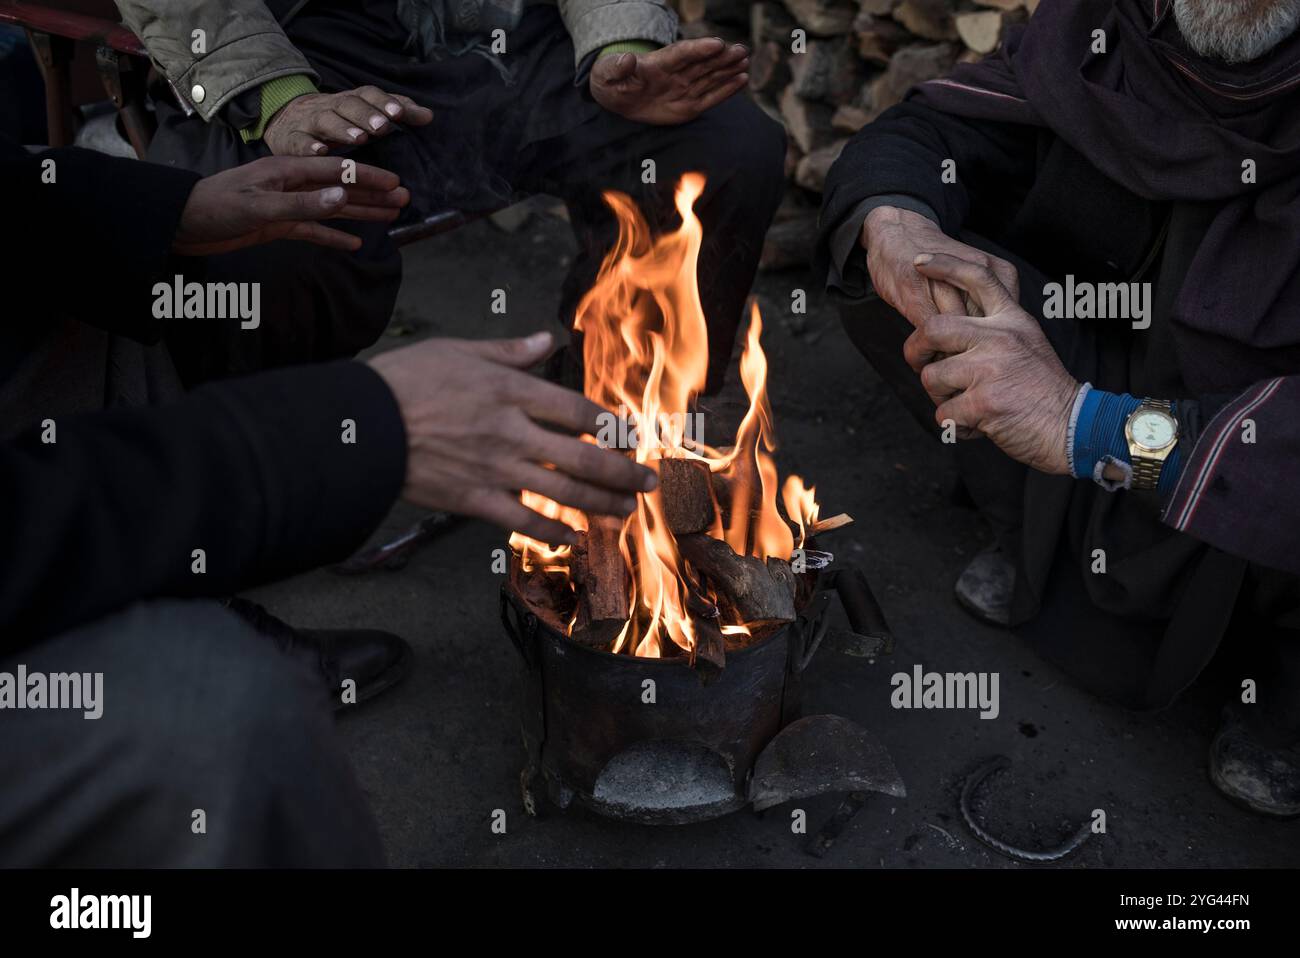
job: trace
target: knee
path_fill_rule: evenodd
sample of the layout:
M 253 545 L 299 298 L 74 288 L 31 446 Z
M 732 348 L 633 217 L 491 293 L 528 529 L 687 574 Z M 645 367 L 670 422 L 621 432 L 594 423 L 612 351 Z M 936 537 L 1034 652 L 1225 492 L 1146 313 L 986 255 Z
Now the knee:
M 131 755 L 138 756 L 137 779 L 146 786 L 194 801 L 196 808 L 227 800 L 223 796 L 254 783 L 269 787 L 275 780 L 263 759 L 308 740 L 313 729 L 330 724 L 324 689 L 267 640 L 214 601 L 158 601 L 134 605 L 116 617 L 111 629 L 115 651 L 105 669 L 105 711 Z

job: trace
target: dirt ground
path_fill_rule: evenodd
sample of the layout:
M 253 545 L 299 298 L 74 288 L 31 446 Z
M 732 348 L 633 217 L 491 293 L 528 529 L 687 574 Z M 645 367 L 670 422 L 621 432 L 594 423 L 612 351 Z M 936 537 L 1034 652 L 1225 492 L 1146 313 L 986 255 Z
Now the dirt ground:
M 1097 808 L 1105 809 L 1108 829 L 1060 867 L 1300 866 L 1300 824 L 1265 821 L 1231 806 L 1207 782 L 1206 750 L 1220 707 L 1205 688 L 1194 688 L 1183 702 L 1160 714 L 1136 714 L 1109 706 L 1082 692 L 1009 633 L 976 624 L 958 608 L 950 592 L 956 575 L 985 541 L 979 518 L 953 503 L 949 449 L 925 437 L 853 349 L 811 275 L 784 272 L 759 279 L 782 472 L 797 471 L 817 486 L 824 515 L 847 510 L 857 521 L 832 542 L 839 558 L 858 564 L 869 577 L 898 638 L 896 653 L 873 663 L 828 650 L 818 653 L 807 684 L 805 713 L 840 713 L 874 731 L 890 750 L 909 792 L 904 800 L 874 795 L 826 858 L 811 858 L 791 830 L 791 808 L 805 808 L 812 829 L 832 814 L 839 798 L 825 797 L 685 827 L 648 827 L 610 822 L 579 810 L 535 821 L 522 811 L 518 785 L 522 756 L 515 699 L 516 656 L 496 614 L 501 577 L 491 572 L 491 552 L 504 544 L 504 534 L 482 523 L 466 523 L 416 556 L 404 570 L 347 579 L 320 570 L 261 590 L 255 596 L 295 625 L 384 627 L 405 636 L 418 652 L 415 672 L 403 686 L 340 720 L 341 732 L 379 820 L 391 863 L 398 866 L 1020 867 L 973 839 L 956 810 L 963 776 L 991 755 L 1004 754 L 1015 764 L 985 787 L 980 807 L 990 827 L 1016 845 L 1054 846 Z M 554 307 L 573 243 L 562 219 L 539 214 L 513 234 L 484 221 L 407 249 L 405 283 L 395 323 L 377 349 L 392 348 L 425 336 L 493 337 L 555 326 Z M 998 671 L 1002 711 L 993 721 L 959 710 L 897 711 L 890 707 L 890 676 L 916 664 L 939 671 Z M 377 541 L 407 528 L 422 514 L 400 503 L 374 536 Z M 810 294 L 807 315 L 790 314 L 790 291 L 799 286 Z M 508 290 L 508 314 L 493 315 L 489 298 L 496 287 Z M 506 834 L 494 834 L 490 823 L 497 808 L 506 812 Z

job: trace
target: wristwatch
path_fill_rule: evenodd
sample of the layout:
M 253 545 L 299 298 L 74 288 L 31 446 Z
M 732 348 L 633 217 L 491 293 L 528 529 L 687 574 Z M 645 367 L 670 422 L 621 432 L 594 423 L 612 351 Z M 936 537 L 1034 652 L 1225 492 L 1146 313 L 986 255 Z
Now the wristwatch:
M 1165 400 L 1158 400 L 1147 398 L 1129 415 L 1125 425 L 1125 435 L 1128 445 L 1132 469 L 1131 489 L 1150 490 L 1157 488 L 1163 465 L 1177 443 L 1178 437 L 1178 423 L 1172 412 L 1172 402 Z

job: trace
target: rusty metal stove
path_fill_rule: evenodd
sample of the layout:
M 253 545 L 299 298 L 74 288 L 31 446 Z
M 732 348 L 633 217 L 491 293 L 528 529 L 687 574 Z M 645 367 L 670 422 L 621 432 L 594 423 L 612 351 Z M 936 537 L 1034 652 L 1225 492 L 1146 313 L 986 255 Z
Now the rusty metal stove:
M 757 811 L 793 799 L 837 791 L 848 793 L 857 810 L 868 791 L 903 797 L 906 791 L 887 751 L 871 733 L 841 716 L 800 716 L 803 677 L 826 635 L 832 590 L 848 612 L 855 642 L 886 652 L 892 644 L 887 626 L 864 576 L 856 569 L 802 573 L 799 618 L 749 647 L 728 653 L 726 668 L 708 685 L 683 657 L 651 660 L 584 648 L 532 613 L 509 581 L 501 588 L 502 623 L 522 658 L 522 731 L 527 757 L 520 784 L 528 814 L 539 815 L 544 801 L 564 810 L 575 802 L 609 818 L 649 824 L 680 824 L 709 820 L 750 805 Z

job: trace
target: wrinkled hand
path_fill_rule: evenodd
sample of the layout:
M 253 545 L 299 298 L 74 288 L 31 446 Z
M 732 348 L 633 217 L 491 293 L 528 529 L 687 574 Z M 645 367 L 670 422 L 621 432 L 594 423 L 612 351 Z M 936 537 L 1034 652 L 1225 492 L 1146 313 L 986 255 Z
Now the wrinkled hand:
M 408 441 L 408 468 L 402 496 L 419 506 L 475 516 L 551 544 L 573 544 L 574 531 L 521 505 L 518 492 L 524 488 L 585 512 L 623 516 L 636 508 L 635 494 L 655 488 L 656 474 L 622 454 L 543 427 L 544 422 L 576 434 L 595 435 L 605 410 L 581 395 L 536 377 L 524 371 L 546 357 L 553 344 L 549 332 L 523 339 L 478 341 L 433 339 L 379 355 L 368 362 L 389 384 L 398 402 Z
M 904 345 L 904 354 L 937 407 L 935 418 L 941 425 L 950 418 L 960 428 L 981 432 L 1011 457 L 1047 474 L 1069 474 L 1065 443 L 1069 419 L 1079 383 L 1066 371 L 1035 319 L 1022 309 L 991 268 L 941 253 L 919 255 L 915 269 L 928 279 L 945 282 L 967 294 L 981 310 L 981 316 L 938 314 L 922 320 Z
M 403 96 L 384 92 L 373 86 L 364 86 L 351 91 L 331 94 L 308 94 L 295 98 L 276 113 L 264 132 L 263 139 L 275 155 L 313 156 L 326 153 L 331 145 L 361 146 L 372 136 L 385 136 L 397 129 L 395 122 L 421 127 L 432 121 L 432 111 Z
M 362 244 L 357 236 L 322 225 L 319 221 L 333 218 L 386 222 L 394 220 L 409 200 L 409 192 L 400 185 L 397 175 L 362 163 L 355 166 L 355 183 L 343 184 L 343 160 L 331 158 L 266 157 L 207 177 L 196 183 L 185 205 L 172 247 L 179 254 L 196 256 L 211 255 L 281 239 L 296 239 L 336 249 L 355 250 Z
M 1018 297 L 1018 273 L 1012 264 L 947 236 L 934 222 L 916 212 L 892 207 L 878 207 L 868 214 L 862 230 L 861 244 L 867 251 L 867 266 L 873 286 L 882 299 L 908 319 L 914 326 L 937 313 L 976 313 L 976 306 L 950 283 L 924 276 L 915 269 L 914 258 L 922 252 L 942 253 L 990 268 L 1009 291 L 1013 301 Z
M 690 121 L 743 88 L 748 81 L 748 50 L 741 44 L 729 45 L 716 37 L 677 41 L 654 52 L 613 54 L 598 58 L 591 70 L 589 85 L 592 95 L 601 106 L 634 121 L 657 125 L 673 125 Z

